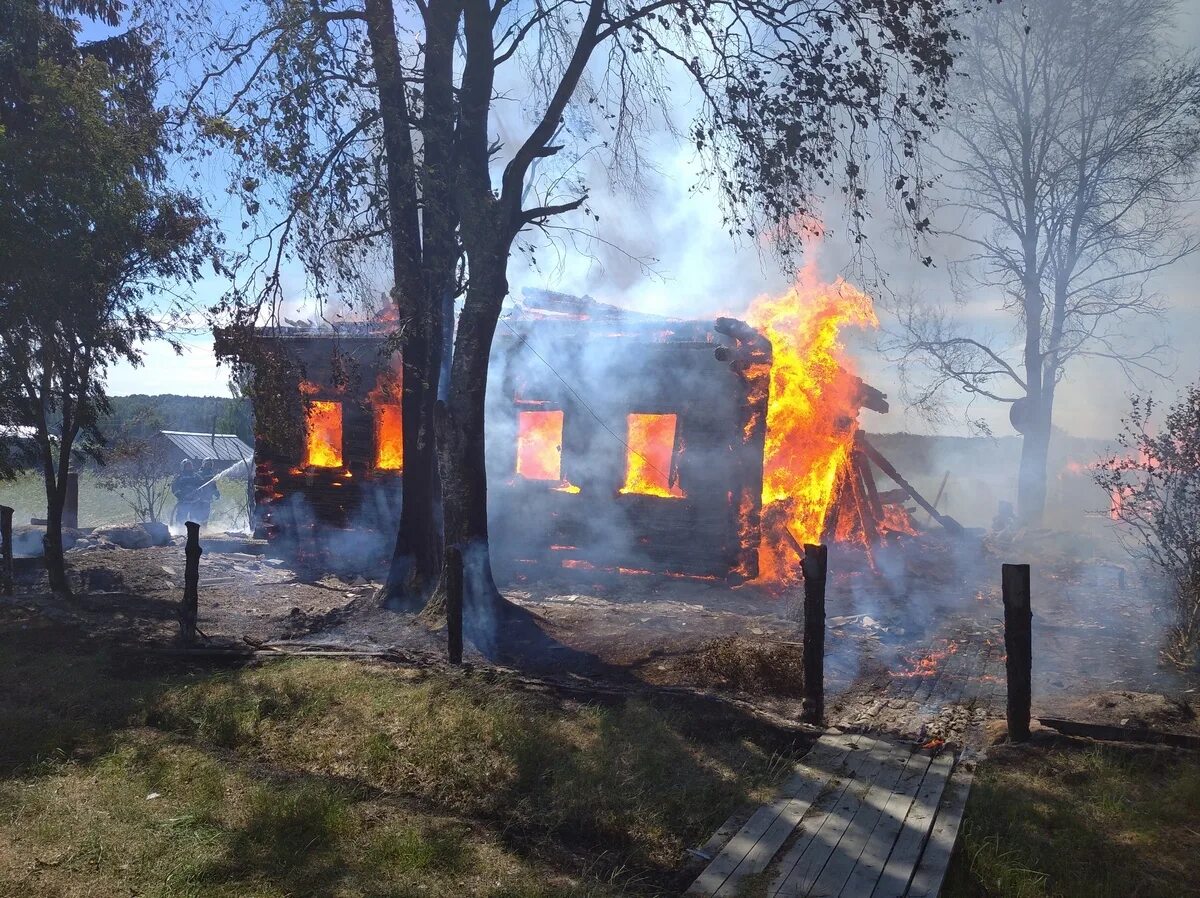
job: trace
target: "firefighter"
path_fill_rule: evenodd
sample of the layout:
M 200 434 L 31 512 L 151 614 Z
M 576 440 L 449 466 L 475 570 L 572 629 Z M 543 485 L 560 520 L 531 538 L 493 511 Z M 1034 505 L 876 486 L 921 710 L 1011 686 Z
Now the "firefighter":
M 201 482 L 196 475 L 194 465 L 191 459 L 186 458 L 182 461 L 180 472 L 173 481 L 171 488 L 173 494 L 177 500 L 173 517 L 173 523 L 178 526 L 191 519 L 192 507 L 192 497 Z
M 197 477 L 197 485 L 193 493 L 191 502 L 193 517 L 192 519 L 203 526 L 208 522 L 211 512 L 212 503 L 219 497 L 219 490 L 214 479 L 217 473 L 214 459 L 206 459 L 202 464 Z

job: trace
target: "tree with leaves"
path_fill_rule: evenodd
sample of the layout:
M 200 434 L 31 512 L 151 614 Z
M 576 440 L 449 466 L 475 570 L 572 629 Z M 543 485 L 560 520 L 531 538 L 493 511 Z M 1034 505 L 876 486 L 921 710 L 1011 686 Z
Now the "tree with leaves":
M 170 485 L 177 468 L 167 442 L 158 434 L 165 427 L 162 418 L 151 408 L 145 406 L 138 409 L 115 430 L 104 433 L 111 448 L 104 452 L 98 482 L 103 488 L 119 492 L 138 522 L 163 522 L 165 509 L 172 496 Z
M 200 264 L 213 248 L 205 240 L 206 218 L 195 199 L 159 186 L 163 175 L 163 116 L 153 107 L 149 49 L 133 34 L 98 49 L 76 44 L 77 15 L 116 16 L 119 10 L 107 4 L 5 0 L 7 16 L 0 19 L 0 48 L 9 48 L 0 67 L 5 94 L 0 100 L 4 129 L 0 136 L 0 370 L 5 371 L 3 403 L 18 423 L 34 427 L 47 499 L 46 563 L 52 589 L 69 593 L 62 548 L 62 516 L 73 452 L 95 450 L 101 439 L 97 424 L 108 410 L 103 374 L 116 361 L 140 362 L 140 343 L 163 335 L 164 305 L 150 306 L 171 281 L 198 277 Z
M 957 222 L 952 232 L 972 249 L 956 267 L 971 291 L 998 291 L 1013 323 L 1012 338 L 973 331 L 950 308 L 917 300 L 903 305 L 890 349 L 902 366 L 916 406 L 932 413 L 942 411 L 946 387 L 1009 405 L 1011 422 L 1023 436 L 1017 491 L 1018 519 L 1027 525 L 1041 522 L 1046 500 L 1046 468 L 1057 390 L 1072 364 L 1086 360 L 1109 360 L 1130 376 L 1161 371 L 1163 342 L 1144 335 L 1163 309 L 1151 286 L 1151 275 L 1199 248 L 1200 240 L 1188 219 L 1188 201 L 1195 197 L 1200 156 L 1200 65 L 1194 57 L 1172 55 L 1166 42 L 1176 8 L 1170 0 L 1045 0 L 1036 3 L 999 5 L 983 10 L 970 27 L 961 93 L 942 148 L 944 175 L 957 192 L 943 211 Z
M 764 3 L 752 0 L 268 0 L 233 15 L 162 0 L 160 22 L 189 37 L 175 55 L 202 60 L 180 104 L 201 134 L 229 148 L 239 166 L 233 189 L 245 199 L 248 232 L 260 221 L 247 253 L 255 288 L 239 285 L 224 310 L 249 327 L 282 298 L 280 271 L 287 258 L 302 260 L 319 294 L 351 282 L 373 247 L 387 248 L 403 366 L 404 459 L 403 512 L 390 587 L 394 595 L 423 603 L 439 575 L 441 542 L 460 547 L 466 560 L 466 612 L 481 628 L 499 608 L 488 555 L 484 404 L 489 354 L 508 286 L 509 256 L 570 217 L 587 218 L 589 187 L 578 174 L 586 157 L 627 183 L 637 170 L 652 123 L 693 144 L 723 200 L 731 233 L 770 233 L 783 256 L 795 255 L 825 188 L 841 185 L 860 231 L 868 160 L 887 168 L 918 228 L 921 181 L 915 162 L 920 140 L 942 114 L 957 35 L 953 0 Z M 690 126 L 676 124 L 672 81 L 695 91 Z M 450 315 L 454 296 L 463 298 L 456 321 Z M 439 479 L 443 514 L 435 507 Z M 449 352 L 448 384 L 441 376 Z
M 1172 662 L 1189 668 L 1200 664 L 1200 386 L 1194 385 L 1156 421 L 1158 405 L 1150 397 L 1135 397 L 1118 439 L 1118 449 L 1100 461 L 1094 470 L 1094 479 L 1112 498 L 1111 510 L 1132 553 L 1165 579 L 1164 603 L 1171 620 L 1163 655 Z

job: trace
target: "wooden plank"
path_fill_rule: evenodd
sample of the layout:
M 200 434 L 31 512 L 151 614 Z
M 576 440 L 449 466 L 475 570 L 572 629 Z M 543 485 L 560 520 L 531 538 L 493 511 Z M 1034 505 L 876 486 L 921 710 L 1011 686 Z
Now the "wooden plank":
M 856 770 L 851 770 L 842 790 L 823 813 L 813 819 L 812 831 L 805 827 L 807 836 L 797 843 L 780 864 L 780 872 L 768 890 L 768 894 L 774 896 L 802 896 L 807 895 L 844 834 L 870 786 L 876 778 L 885 760 L 891 753 L 892 745 L 882 739 L 874 742 L 871 752 Z
M 885 804 L 853 871 L 841 889 L 841 894 L 847 897 L 870 895 L 881 876 L 885 865 L 892 852 L 907 815 L 916 797 L 919 788 L 933 759 L 931 754 L 924 751 L 915 751 L 909 757 L 903 774 Z
M 765 870 L 829 781 L 845 755 L 835 755 L 836 760 L 826 770 L 807 776 L 803 792 L 796 795 L 784 805 L 778 817 L 768 828 L 727 880 L 715 894 L 715 898 L 737 895 L 744 880 Z
M 735 873 L 769 832 L 772 841 L 792 817 L 798 820 L 841 764 L 862 736 L 823 736 L 804 759 L 796 765 L 793 775 L 784 783 L 777 798 L 757 810 L 688 889 L 688 895 L 713 896 L 730 882 Z M 769 841 L 758 848 L 747 870 L 769 846 Z M 773 825 L 786 813 L 785 822 L 772 829 Z M 789 826 L 779 843 L 791 832 Z M 736 880 L 731 891 L 736 891 Z M 743 870 L 738 877 L 746 875 Z
M 940 800 L 954 763 L 953 755 L 949 752 L 944 752 L 935 758 L 929 766 L 915 798 L 904 820 L 903 827 L 889 856 L 871 898 L 903 898 L 927 839 L 930 827 L 934 820 Z
M 810 890 L 812 895 L 839 895 L 855 867 L 893 791 L 900 779 L 913 752 L 912 745 L 891 745 L 890 754 L 884 760 L 878 775 L 872 784 L 863 791 L 861 802 L 855 811 L 845 832 Z
M 975 765 L 973 761 L 964 761 L 955 769 L 941 803 L 937 817 L 907 893 L 908 898 L 937 898 L 942 886 L 960 827 L 973 779 Z

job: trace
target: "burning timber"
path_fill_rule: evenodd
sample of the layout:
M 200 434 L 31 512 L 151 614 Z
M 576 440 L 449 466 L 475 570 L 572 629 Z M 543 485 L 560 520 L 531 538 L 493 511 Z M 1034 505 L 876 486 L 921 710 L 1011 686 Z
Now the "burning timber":
M 503 321 L 493 352 L 487 406 L 489 498 L 494 561 L 501 567 L 634 571 L 711 578 L 753 579 L 760 575 L 760 551 L 773 538 L 771 519 L 782 520 L 785 542 L 807 538 L 786 528 L 790 515 L 764 488 L 776 360 L 769 334 L 741 320 L 681 321 L 633 313 L 587 299 L 527 290 L 524 301 Z M 256 332 L 256 365 L 269 364 L 278 382 L 265 401 L 290 403 L 304 430 L 292 435 L 260 433 L 256 443 L 256 527 L 279 550 L 332 566 L 380 562 L 389 554 L 398 516 L 403 472 L 399 361 L 388 339 L 393 323 L 384 319 L 335 327 L 295 324 Z M 839 406 L 823 427 L 850 447 L 833 460 L 827 526 L 868 542 L 878 538 L 888 516 L 855 439 L 859 410 L 888 411 L 886 395 L 834 365 Z M 226 335 L 218 334 L 218 352 L 232 354 Z

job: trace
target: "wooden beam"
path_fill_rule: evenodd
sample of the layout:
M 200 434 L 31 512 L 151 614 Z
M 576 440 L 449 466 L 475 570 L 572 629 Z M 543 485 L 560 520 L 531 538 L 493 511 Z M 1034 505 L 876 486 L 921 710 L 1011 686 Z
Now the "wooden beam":
M 1030 582 L 1030 567 L 1026 564 L 1003 564 L 1002 569 L 1002 587 L 1004 611 L 1004 636 L 1007 655 L 1006 665 L 1007 679 L 1007 720 L 1010 741 L 1019 742 L 1028 740 L 1030 733 L 1032 650 Z
M 939 513 L 903 476 L 899 474 L 891 463 L 874 448 L 865 437 L 861 437 L 859 443 L 866 454 L 881 470 L 885 474 L 907 492 L 909 496 L 949 532 L 957 535 L 964 533 L 964 528 L 953 517 Z
M 823 674 L 825 627 L 825 602 L 828 554 L 826 545 L 804 545 L 802 568 L 804 579 L 803 683 L 802 720 L 818 725 L 823 721 L 824 711 Z
M 869 460 L 858 445 L 861 434 L 856 434 L 856 442 L 854 453 L 862 478 L 866 493 L 877 520 L 881 522 L 884 518 L 884 513 L 880 497 Z
M 1162 744 L 1185 749 L 1200 750 L 1200 735 L 1175 733 L 1139 728 L 1079 722 L 1047 717 L 1038 717 L 1039 723 L 1066 735 L 1086 737 L 1098 740 Z
M 184 645 L 189 645 L 195 641 L 198 611 L 199 562 L 203 551 L 199 541 L 200 524 L 188 520 L 185 524 L 186 530 L 184 592 L 179 614 L 180 640 Z

